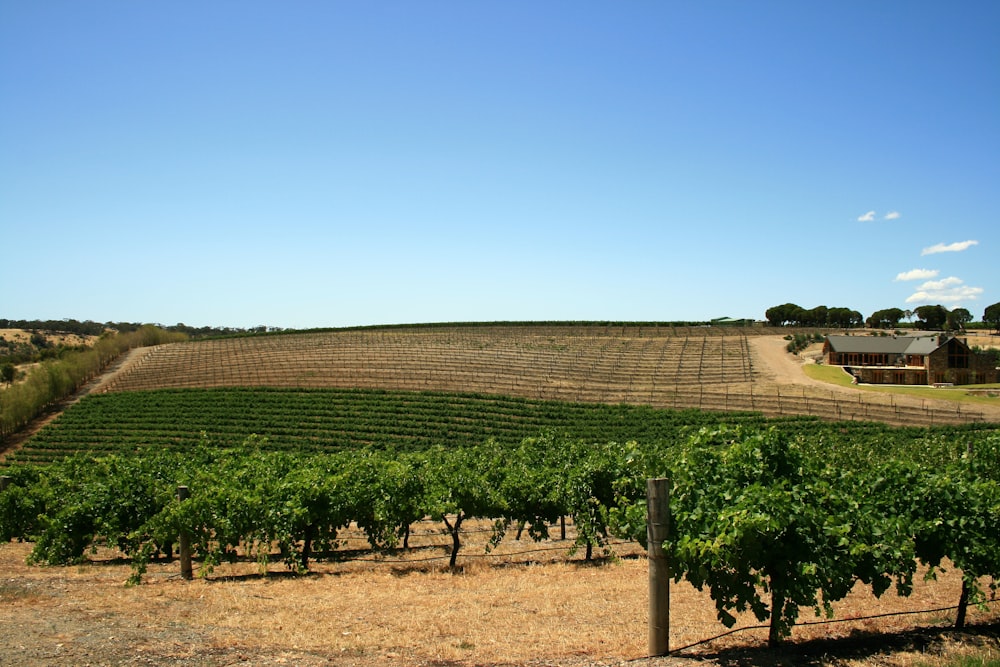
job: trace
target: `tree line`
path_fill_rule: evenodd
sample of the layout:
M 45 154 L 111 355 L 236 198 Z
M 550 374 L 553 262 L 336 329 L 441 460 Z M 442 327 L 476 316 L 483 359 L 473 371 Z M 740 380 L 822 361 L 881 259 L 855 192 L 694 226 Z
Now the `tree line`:
M 263 333 L 271 331 L 282 331 L 282 328 L 263 325 L 247 328 L 219 326 L 210 326 L 194 327 L 181 323 L 170 325 L 130 322 L 116 322 L 110 321 L 102 323 L 90 320 L 80 321 L 75 319 L 47 320 L 17 320 L 0 318 L 0 329 L 22 329 L 27 331 L 75 334 L 81 336 L 100 336 L 106 333 L 132 333 L 145 327 L 152 326 L 173 333 L 180 333 L 192 337 L 200 337 L 230 335 L 250 333 Z
M 935 331 L 940 330 L 961 331 L 974 322 L 974 316 L 967 308 L 959 307 L 950 310 L 939 304 L 920 306 L 912 310 L 893 307 L 875 311 L 867 319 L 858 311 L 843 307 L 831 308 L 822 305 L 808 310 L 792 302 L 767 308 L 765 316 L 771 326 L 858 328 L 864 326 L 872 328 L 890 329 L 898 327 L 904 319 L 915 329 Z M 1000 301 L 985 308 L 982 319 L 984 325 L 1000 333 Z
M 863 326 L 864 318 L 860 312 L 846 307 L 834 307 L 818 306 L 811 309 L 806 309 L 794 303 L 787 303 L 766 309 L 765 316 L 769 324 L 773 326 L 820 327 L 855 328 Z

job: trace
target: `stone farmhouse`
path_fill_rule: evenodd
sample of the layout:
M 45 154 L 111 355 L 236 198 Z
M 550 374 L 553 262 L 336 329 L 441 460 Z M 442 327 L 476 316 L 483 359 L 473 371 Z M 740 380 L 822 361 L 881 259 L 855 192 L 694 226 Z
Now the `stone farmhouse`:
M 827 364 L 842 366 L 860 382 L 874 384 L 921 385 L 996 383 L 1000 380 L 1000 371 L 986 359 L 972 352 L 965 340 L 946 333 L 923 333 L 919 334 L 882 336 L 858 335 L 828 335 L 824 343 L 823 353 Z

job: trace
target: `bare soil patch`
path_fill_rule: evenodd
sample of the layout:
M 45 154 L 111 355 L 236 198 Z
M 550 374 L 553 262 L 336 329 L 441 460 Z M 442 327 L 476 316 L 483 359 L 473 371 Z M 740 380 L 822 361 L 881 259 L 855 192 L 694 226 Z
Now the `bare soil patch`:
M 821 346 L 817 344 L 813 344 L 797 355 L 790 354 L 786 348 L 788 342 L 781 336 L 759 336 L 749 339 L 751 352 L 756 356 L 758 363 L 754 366 L 762 381 L 770 381 L 778 384 L 793 385 L 819 386 L 825 388 L 831 388 L 828 384 L 812 379 L 802 371 L 802 366 L 808 363 L 814 363 L 817 351 Z
M 911 665 L 916 658 L 971 647 L 980 652 L 1000 649 L 1000 612 L 970 611 L 971 629 L 961 633 L 949 630 L 954 611 L 928 611 L 955 605 L 961 582 L 955 570 L 941 574 L 936 582 L 920 582 L 910 599 L 887 594 L 877 601 L 863 585 L 837 607 L 837 619 L 855 619 L 845 623 L 801 625 L 785 649 L 765 650 L 766 629 L 753 629 L 719 638 L 666 658 L 646 659 L 648 570 L 644 554 L 634 545 L 619 546 L 617 559 L 586 563 L 580 554 L 567 558 L 568 542 L 516 542 L 508 535 L 497 556 L 484 557 L 481 544 L 467 546 L 456 574 L 439 565 L 447 550 L 428 545 L 409 554 L 350 562 L 318 562 L 308 575 L 295 576 L 273 563 L 265 576 L 257 563 L 228 564 L 195 581 L 181 580 L 177 561 L 153 563 L 140 587 L 125 587 L 131 569 L 110 552 L 97 554 L 94 561 L 78 566 L 49 569 L 24 565 L 31 544 L 0 544 L 0 665 L 385 665 L 460 666 L 483 665 L 578 667 L 644 665 L 651 667 L 696 663 L 715 665 Z M 678 649 L 724 634 L 707 593 L 680 582 L 671 591 L 671 646 Z M 869 615 L 916 610 L 924 613 L 873 618 Z M 753 616 L 743 615 L 737 627 L 758 626 Z M 811 610 L 803 611 L 800 621 L 814 621 Z

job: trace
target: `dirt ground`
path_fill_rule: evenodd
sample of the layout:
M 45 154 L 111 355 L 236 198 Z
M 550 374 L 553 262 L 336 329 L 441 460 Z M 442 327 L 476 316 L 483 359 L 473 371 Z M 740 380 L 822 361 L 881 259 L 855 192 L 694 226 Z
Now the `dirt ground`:
M 762 379 L 782 385 L 795 385 L 818 386 L 828 389 L 833 386 L 808 377 L 802 370 L 802 366 L 807 363 L 813 363 L 822 346 L 814 343 L 796 356 L 787 352 L 786 347 L 788 343 L 782 336 L 757 336 L 748 338 L 752 354 L 756 356 L 755 369 Z
M 1000 651 L 1000 610 L 970 612 L 971 629 L 963 634 L 945 629 L 955 618 L 951 608 L 957 601 L 960 583 L 956 571 L 945 572 L 936 582 L 920 582 L 911 598 L 887 594 L 877 601 L 863 585 L 837 608 L 836 619 L 854 619 L 844 623 L 799 626 L 787 648 L 773 652 L 763 648 L 767 630 L 753 629 L 717 639 L 667 658 L 647 659 L 648 566 L 640 550 L 630 545 L 620 546 L 618 559 L 588 565 L 579 554 L 567 559 L 567 543 L 517 543 L 508 537 L 495 557 L 471 545 L 460 560 L 462 571 L 454 574 L 441 565 L 446 549 L 431 546 L 376 562 L 319 562 L 304 576 L 290 576 L 280 564 L 271 564 L 265 577 L 257 563 L 226 564 L 204 578 L 181 580 L 177 561 L 152 564 L 141 586 L 125 587 L 131 569 L 111 553 L 99 553 L 87 565 L 47 568 L 24 565 L 31 544 L 0 544 L 0 665 L 235 665 L 430 666 L 486 665 L 582 667 L 621 665 L 668 666 L 695 663 L 718 665 L 795 664 L 910 665 L 915 658 L 966 645 Z M 671 647 L 675 650 L 724 634 L 709 597 L 682 582 L 671 589 Z M 924 613 L 873 619 L 870 615 L 916 610 Z M 737 628 L 759 625 L 749 614 L 740 618 Z M 799 617 L 803 624 L 816 620 L 810 609 Z

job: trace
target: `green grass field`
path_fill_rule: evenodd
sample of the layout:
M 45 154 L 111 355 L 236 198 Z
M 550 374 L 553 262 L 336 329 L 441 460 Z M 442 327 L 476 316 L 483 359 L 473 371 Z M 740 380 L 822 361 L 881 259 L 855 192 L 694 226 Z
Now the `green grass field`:
M 821 364 L 807 364 L 802 368 L 808 377 L 834 385 L 854 388 L 865 391 L 913 396 L 927 399 L 951 401 L 966 404 L 1000 406 L 1000 384 L 990 384 L 959 387 L 938 388 L 923 386 L 880 386 L 861 384 L 853 385 L 851 376 L 840 367 Z M 999 396 L 976 395 L 970 392 L 994 389 Z

